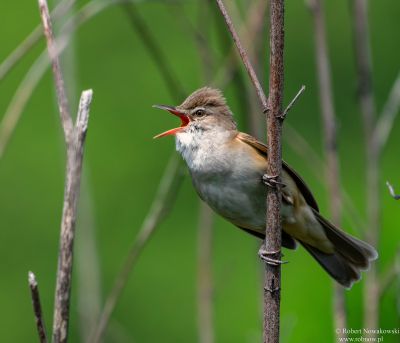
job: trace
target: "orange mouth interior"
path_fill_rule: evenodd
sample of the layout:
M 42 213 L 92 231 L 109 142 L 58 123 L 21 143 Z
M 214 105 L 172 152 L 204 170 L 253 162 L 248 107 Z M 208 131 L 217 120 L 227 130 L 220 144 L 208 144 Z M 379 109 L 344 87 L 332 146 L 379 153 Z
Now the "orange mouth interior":
M 172 114 L 180 118 L 181 122 L 181 123 L 180 127 L 174 128 L 159 134 L 153 137 L 154 138 L 158 138 L 163 137 L 169 135 L 174 135 L 188 125 L 190 121 L 188 116 L 184 113 L 178 110 L 174 107 L 165 105 L 154 105 L 153 107 L 161 109 L 166 110 Z

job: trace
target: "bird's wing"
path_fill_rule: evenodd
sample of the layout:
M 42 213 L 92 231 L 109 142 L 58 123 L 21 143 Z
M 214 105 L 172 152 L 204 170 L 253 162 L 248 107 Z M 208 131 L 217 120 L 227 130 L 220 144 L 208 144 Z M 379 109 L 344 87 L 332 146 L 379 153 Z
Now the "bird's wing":
M 285 171 L 290 175 L 295 182 L 300 191 L 305 199 L 308 205 L 318 212 L 319 212 L 318 205 L 314 197 L 306 184 L 303 179 L 299 176 L 297 172 L 293 169 L 284 161 L 282 161 L 282 166 Z M 267 146 L 263 143 L 259 141 L 255 138 L 245 133 L 239 132 L 237 138 L 259 151 L 261 155 L 267 156 Z

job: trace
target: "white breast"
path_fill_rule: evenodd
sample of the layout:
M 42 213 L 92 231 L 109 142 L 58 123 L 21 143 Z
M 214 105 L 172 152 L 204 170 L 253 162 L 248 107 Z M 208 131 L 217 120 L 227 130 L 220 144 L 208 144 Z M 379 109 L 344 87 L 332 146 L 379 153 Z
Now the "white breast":
M 188 166 L 191 171 L 201 171 L 206 172 L 210 164 L 221 167 L 220 164 L 227 158 L 220 154 L 220 148 L 231 136 L 231 131 L 211 130 L 206 131 L 191 125 L 187 130 L 176 133 L 176 150 L 181 153 Z
M 238 152 L 231 151 L 226 145 L 231 137 L 231 132 L 195 131 L 189 131 L 176 134 L 176 149 L 181 153 L 189 168 L 195 188 L 202 199 L 206 202 L 218 213 L 230 221 L 238 225 L 242 223 L 255 228 L 263 227 L 265 222 L 265 191 L 261 181 L 261 175 L 257 174 L 256 169 L 244 161 L 243 155 L 239 156 Z

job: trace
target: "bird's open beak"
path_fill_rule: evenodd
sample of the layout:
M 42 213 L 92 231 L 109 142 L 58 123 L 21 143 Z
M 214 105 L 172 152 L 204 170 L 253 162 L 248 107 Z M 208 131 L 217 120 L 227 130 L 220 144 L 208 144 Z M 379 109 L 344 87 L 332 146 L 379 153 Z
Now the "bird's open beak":
M 181 123 L 180 127 L 168 130 L 153 137 L 154 138 L 158 138 L 169 135 L 173 135 L 180 131 L 181 130 L 189 124 L 189 117 L 183 112 L 179 110 L 172 106 L 162 105 L 153 105 L 154 108 L 158 108 L 164 110 L 165 110 L 176 116 L 180 118 L 181 122 Z

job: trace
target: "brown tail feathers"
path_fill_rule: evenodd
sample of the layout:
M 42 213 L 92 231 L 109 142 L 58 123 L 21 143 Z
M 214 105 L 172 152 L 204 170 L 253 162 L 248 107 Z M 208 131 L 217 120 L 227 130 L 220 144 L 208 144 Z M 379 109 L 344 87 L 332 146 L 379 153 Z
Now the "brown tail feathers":
M 342 231 L 320 215 L 318 212 L 314 211 L 315 216 L 324 229 L 327 236 L 335 248 L 335 253 L 331 254 L 324 253 L 317 249 L 305 243 L 300 242 L 305 248 L 331 276 L 340 284 L 347 288 L 351 288 L 354 282 L 360 280 L 361 276 L 361 271 L 369 269 L 370 263 L 378 258 L 378 253 L 372 246 Z
M 377 259 L 378 255 L 377 251 L 370 245 L 342 231 L 320 215 L 317 211 L 313 210 L 315 216 L 325 231 L 325 233 L 334 246 L 336 251 L 332 254 L 328 254 L 321 251 L 314 247 L 303 242 L 299 241 L 304 247 L 318 262 L 337 282 L 347 288 L 351 288 L 351 286 L 361 278 L 361 271 L 369 269 L 371 261 Z M 296 241 L 288 234 L 282 231 L 282 246 L 291 249 L 296 249 Z M 242 227 L 238 227 L 243 230 L 259 238 L 264 239 L 266 235 L 262 232 L 254 231 Z

